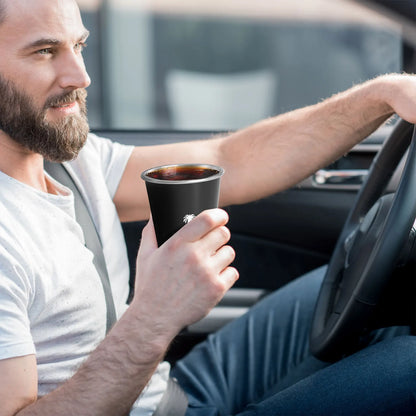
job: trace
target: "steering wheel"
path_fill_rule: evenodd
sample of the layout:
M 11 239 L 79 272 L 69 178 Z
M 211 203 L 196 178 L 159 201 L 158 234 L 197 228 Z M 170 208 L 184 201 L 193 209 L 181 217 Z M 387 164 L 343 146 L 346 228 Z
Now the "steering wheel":
M 404 121 L 400 120 L 381 150 L 375 158 L 371 166 L 367 177 L 347 218 L 329 263 L 320 291 L 315 308 L 310 335 L 310 346 L 312 354 L 324 361 L 333 361 L 353 352 L 361 334 L 375 314 L 376 308 L 385 292 L 391 275 L 403 250 L 407 244 L 413 244 L 414 233 L 412 229 L 416 216 L 416 127 Z M 399 184 L 394 194 L 384 194 L 386 187 L 408 148 L 409 150 L 405 166 L 402 172 Z

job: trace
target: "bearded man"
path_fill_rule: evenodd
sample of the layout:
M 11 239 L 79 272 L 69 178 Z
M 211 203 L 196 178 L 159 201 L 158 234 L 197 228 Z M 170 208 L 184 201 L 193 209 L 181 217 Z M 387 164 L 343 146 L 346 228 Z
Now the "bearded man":
M 231 265 L 235 252 L 228 244 L 227 214 L 221 208 L 202 212 L 158 249 L 151 219 L 145 228 L 137 261 L 135 292 L 132 302 L 127 305 L 129 275 L 127 257 L 120 222 L 148 219 L 149 211 L 144 185 L 138 185 L 137 174 L 149 167 L 169 163 L 202 161 L 225 167 L 220 205 L 248 202 L 286 189 L 337 158 L 369 134 L 395 112 L 411 123 L 416 123 L 416 77 L 408 75 L 386 75 L 350 89 L 316 105 L 266 120 L 226 136 L 201 142 L 137 148 L 117 144 L 88 133 L 85 89 L 90 84 L 81 53 L 88 35 L 75 0 L 0 0 L 0 415 L 183 415 L 203 415 L 341 414 L 414 412 L 415 377 L 414 336 L 393 337 L 383 334 L 385 340 L 331 366 L 310 356 L 306 337 L 323 270 L 296 281 L 257 305 L 251 312 L 213 336 L 172 368 L 162 360 L 168 347 L 180 330 L 206 315 L 238 278 L 238 272 Z M 44 160 L 63 162 L 86 201 L 102 242 L 118 320 L 106 336 L 106 307 L 103 289 L 90 251 L 85 247 L 83 232 L 75 218 L 73 193 L 44 172 Z M 389 383 L 383 383 L 383 375 L 393 369 Z M 329 385 L 332 394 L 322 398 Z

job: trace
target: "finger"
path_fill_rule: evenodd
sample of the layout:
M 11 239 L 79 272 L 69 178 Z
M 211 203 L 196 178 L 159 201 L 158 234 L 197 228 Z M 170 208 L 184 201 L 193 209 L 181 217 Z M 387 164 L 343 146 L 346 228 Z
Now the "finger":
M 219 278 L 223 283 L 227 290 L 229 290 L 235 283 L 238 279 L 239 277 L 239 273 L 237 269 L 233 267 L 228 267 L 222 271 L 219 276 Z
M 191 221 L 179 230 L 177 234 L 178 237 L 190 242 L 198 241 L 208 233 L 214 229 L 221 226 L 226 224 L 228 221 L 228 214 L 224 210 L 217 208 L 213 209 L 207 210 L 201 213 Z
M 226 226 L 220 226 L 209 232 L 204 236 L 196 243 L 200 245 L 200 249 L 211 254 L 215 254 L 221 247 L 228 243 L 231 237 L 231 234 L 229 230 Z
M 218 272 L 219 275 L 224 269 L 225 269 L 234 261 L 235 257 L 235 252 L 233 248 L 232 247 L 227 245 L 222 247 L 213 255 L 211 259 L 213 266 Z

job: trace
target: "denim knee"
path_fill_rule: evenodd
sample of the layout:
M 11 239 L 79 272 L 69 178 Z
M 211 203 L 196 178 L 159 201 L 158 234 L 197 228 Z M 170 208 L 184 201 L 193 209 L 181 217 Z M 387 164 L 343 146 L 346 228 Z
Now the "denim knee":
M 407 381 L 416 392 L 416 336 L 410 335 L 404 335 L 382 341 L 378 344 L 383 353 L 381 360 L 383 361 L 385 366 L 391 371 L 391 374 L 404 379 L 403 381 Z

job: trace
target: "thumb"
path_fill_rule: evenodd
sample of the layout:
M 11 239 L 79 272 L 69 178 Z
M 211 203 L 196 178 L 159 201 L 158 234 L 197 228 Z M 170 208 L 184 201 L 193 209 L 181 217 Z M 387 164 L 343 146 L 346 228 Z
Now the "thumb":
M 152 252 L 158 248 L 156 236 L 153 221 L 151 215 L 149 220 L 145 227 L 143 228 L 140 246 L 138 255 L 146 257 L 152 253 Z

